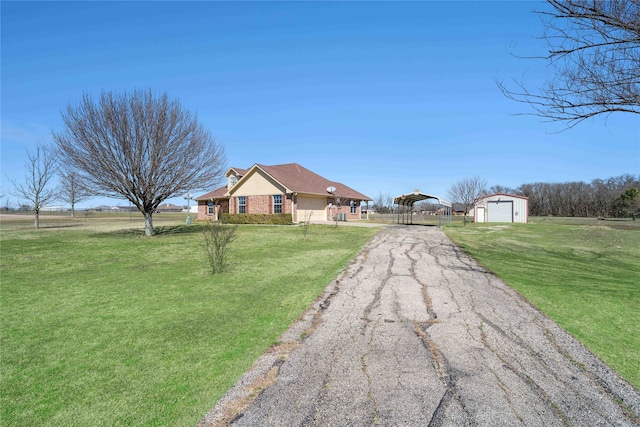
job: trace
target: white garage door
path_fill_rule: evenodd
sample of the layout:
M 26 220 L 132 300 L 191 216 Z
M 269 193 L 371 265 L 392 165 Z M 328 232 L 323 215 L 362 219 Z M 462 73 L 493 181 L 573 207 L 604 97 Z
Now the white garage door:
M 513 222 L 513 201 L 492 201 L 488 203 L 488 222 Z
M 326 198 L 298 197 L 297 204 L 297 222 L 307 221 L 310 215 L 311 221 L 323 221 L 327 219 L 326 214 Z

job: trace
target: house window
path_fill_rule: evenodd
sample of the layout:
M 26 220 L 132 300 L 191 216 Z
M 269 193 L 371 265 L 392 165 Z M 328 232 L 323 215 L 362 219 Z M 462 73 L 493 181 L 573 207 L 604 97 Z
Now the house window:
M 230 175 L 230 186 L 233 187 L 237 182 L 237 177 L 236 175 L 232 175 L 231 177 Z
M 350 204 L 350 213 L 352 214 L 356 214 L 357 212 L 357 206 L 355 201 L 351 201 Z
M 282 195 L 274 195 L 273 198 L 273 212 L 276 214 L 282 213 Z
M 238 213 L 243 214 L 247 213 L 246 212 L 246 196 L 239 196 L 238 199 Z
M 209 201 L 207 205 L 208 205 L 207 213 L 210 215 L 214 214 L 214 203 L 213 201 Z

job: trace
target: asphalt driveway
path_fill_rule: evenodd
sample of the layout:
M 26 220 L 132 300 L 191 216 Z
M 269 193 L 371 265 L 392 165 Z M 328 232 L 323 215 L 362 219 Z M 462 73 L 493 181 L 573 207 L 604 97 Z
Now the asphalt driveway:
M 495 276 L 478 265 L 454 245 L 439 228 L 418 226 L 394 226 L 382 230 L 313 306 L 281 337 L 282 344 L 264 355 L 202 421 L 199 425 L 273 426 L 640 426 L 640 394 L 580 344 Z

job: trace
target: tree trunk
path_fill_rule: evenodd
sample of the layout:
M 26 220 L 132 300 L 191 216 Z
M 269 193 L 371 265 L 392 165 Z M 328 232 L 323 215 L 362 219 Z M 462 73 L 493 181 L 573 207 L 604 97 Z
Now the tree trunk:
M 75 218 L 75 214 L 74 205 L 72 202 L 71 207 L 71 217 L 74 218 Z
M 153 236 L 152 212 L 150 211 L 147 212 L 144 212 L 145 224 L 145 235 L 148 236 Z
M 39 229 L 39 211 L 37 210 L 35 210 L 35 216 L 34 225 L 36 229 Z

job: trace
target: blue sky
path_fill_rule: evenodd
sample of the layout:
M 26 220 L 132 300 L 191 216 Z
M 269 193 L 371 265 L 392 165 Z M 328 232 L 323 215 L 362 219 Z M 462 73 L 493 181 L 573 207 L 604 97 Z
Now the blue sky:
M 494 80 L 522 79 L 532 87 L 540 86 L 550 71 L 544 62 L 517 58 L 545 54 L 541 20 L 531 10 L 547 7 L 541 2 L 384 2 L 325 3 L 261 2 L 1 2 L 1 186 L 5 196 L 13 188 L 8 178 L 23 180 L 25 151 L 39 142 L 51 143 L 51 130 L 61 130 L 60 110 L 69 103 L 78 103 L 85 92 L 98 96 L 101 90 L 153 89 L 180 100 L 184 108 L 197 113 L 200 121 L 225 148 L 229 166 L 248 167 L 254 164 L 298 163 L 330 179 L 344 183 L 373 198 L 381 192 L 396 195 L 416 190 L 445 197 L 452 184 L 462 178 L 478 176 L 493 184 L 514 187 L 531 182 L 562 182 L 640 173 L 640 120 L 632 114 L 595 118 L 562 133 L 563 125 L 543 122 L 539 117 L 513 115 L 531 110 L 503 97 Z M 80 204 L 84 207 L 125 202 L 94 198 Z M 9 195 L 12 205 L 21 202 Z M 180 197 L 169 202 L 185 203 Z

